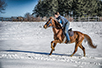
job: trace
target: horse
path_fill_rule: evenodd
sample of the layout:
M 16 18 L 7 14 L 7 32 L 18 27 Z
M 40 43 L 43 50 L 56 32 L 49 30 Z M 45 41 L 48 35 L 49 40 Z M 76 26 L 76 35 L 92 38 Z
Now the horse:
M 46 29 L 49 27 L 52 27 L 52 29 L 54 33 L 54 39 L 55 40 L 51 41 L 51 47 L 52 49 L 49 55 L 53 54 L 51 53 L 56 49 L 54 49 L 58 42 L 59 43 L 65 43 L 68 41 L 65 39 L 66 37 L 63 32 L 62 28 L 60 24 L 57 20 L 52 17 L 50 17 L 47 22 L 43 27 Z M 70 36 L 70 44 L 73 43 L 75 43 L 75 47 L 74 52 L 71 54 L 71 58 L 77 51 L 78 47 L 79 47 L 83 50 L 84 58 L 86 56 L 85 53 L 85 49 L 82 44 L 82 43 L 85 38 L 88 43 L 88 45 L 92 47 L 92 48 L 96 48 L 97 46 L 98 45 L 93 45 L 92 40 L 89 36 L 89 35 L 83 33 L 78 31 L 73 31 L 74 35 L 72 36 Z M 68 44 L 69 44 L 69 43 L 68 42 Z

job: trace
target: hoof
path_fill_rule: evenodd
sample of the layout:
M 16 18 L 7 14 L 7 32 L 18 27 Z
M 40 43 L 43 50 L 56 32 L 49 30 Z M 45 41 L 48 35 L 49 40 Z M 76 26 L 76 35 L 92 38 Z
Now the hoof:
M 83 56 L 86 57 L 86 55 Z
M 50 53 L 49 55 L 51 55 Z
M 74 55 L 69 56 L 72 57 Z
M 72 57 L 74 55 L 69 56 Z

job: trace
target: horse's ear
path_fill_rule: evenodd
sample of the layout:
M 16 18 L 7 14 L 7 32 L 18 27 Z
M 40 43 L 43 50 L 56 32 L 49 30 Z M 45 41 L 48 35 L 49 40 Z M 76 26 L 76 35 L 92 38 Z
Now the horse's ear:
M 51 20 L 53 17 L 50 17 Z

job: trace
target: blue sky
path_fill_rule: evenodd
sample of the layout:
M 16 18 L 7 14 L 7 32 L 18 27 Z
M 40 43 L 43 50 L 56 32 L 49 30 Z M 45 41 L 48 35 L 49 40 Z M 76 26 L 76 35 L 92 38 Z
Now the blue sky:
M 24 14 L 29 12 L 30 13 L 34 12 L 32 11 L 38 2 L 38 0 L 5 0 L 7 4 L 6 10 L 4 12 L 6 13 L 0 13 L 0 17 L 5 17 L 18 16 L 24 16 Z

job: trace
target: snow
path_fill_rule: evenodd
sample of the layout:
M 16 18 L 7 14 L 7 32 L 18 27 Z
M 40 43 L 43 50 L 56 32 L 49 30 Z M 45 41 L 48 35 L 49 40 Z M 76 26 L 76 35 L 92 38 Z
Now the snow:
M 102 40 L 102 22 L 70 22 L 71 25 L 69 26 L 73 28 L 73 30 L 76 30 L 89 35 L 92 39 L 94 44 L 97 45 L 97 48 L 95 49 L 89 47 L 87 43 L 83 42 L 83 46 L 85 47 L 86 51 L 86 57 L 83 57 L 83 53 L 81 49 L 79 48 L 75 55 L 72 57 L 69 56 L 73 53 L 75 45 L 74 43 L 72 44 L 57 44 L 55 50 L 51 56 L 48 55 L 51 49 L 51 45 L 50 44 L 53 39 L 53 35 L 52 28 L 44 29 L 43 26 L 46 22 L 0 22 L 0 68 L 102 68 L 102 44 L 101 46 Z

